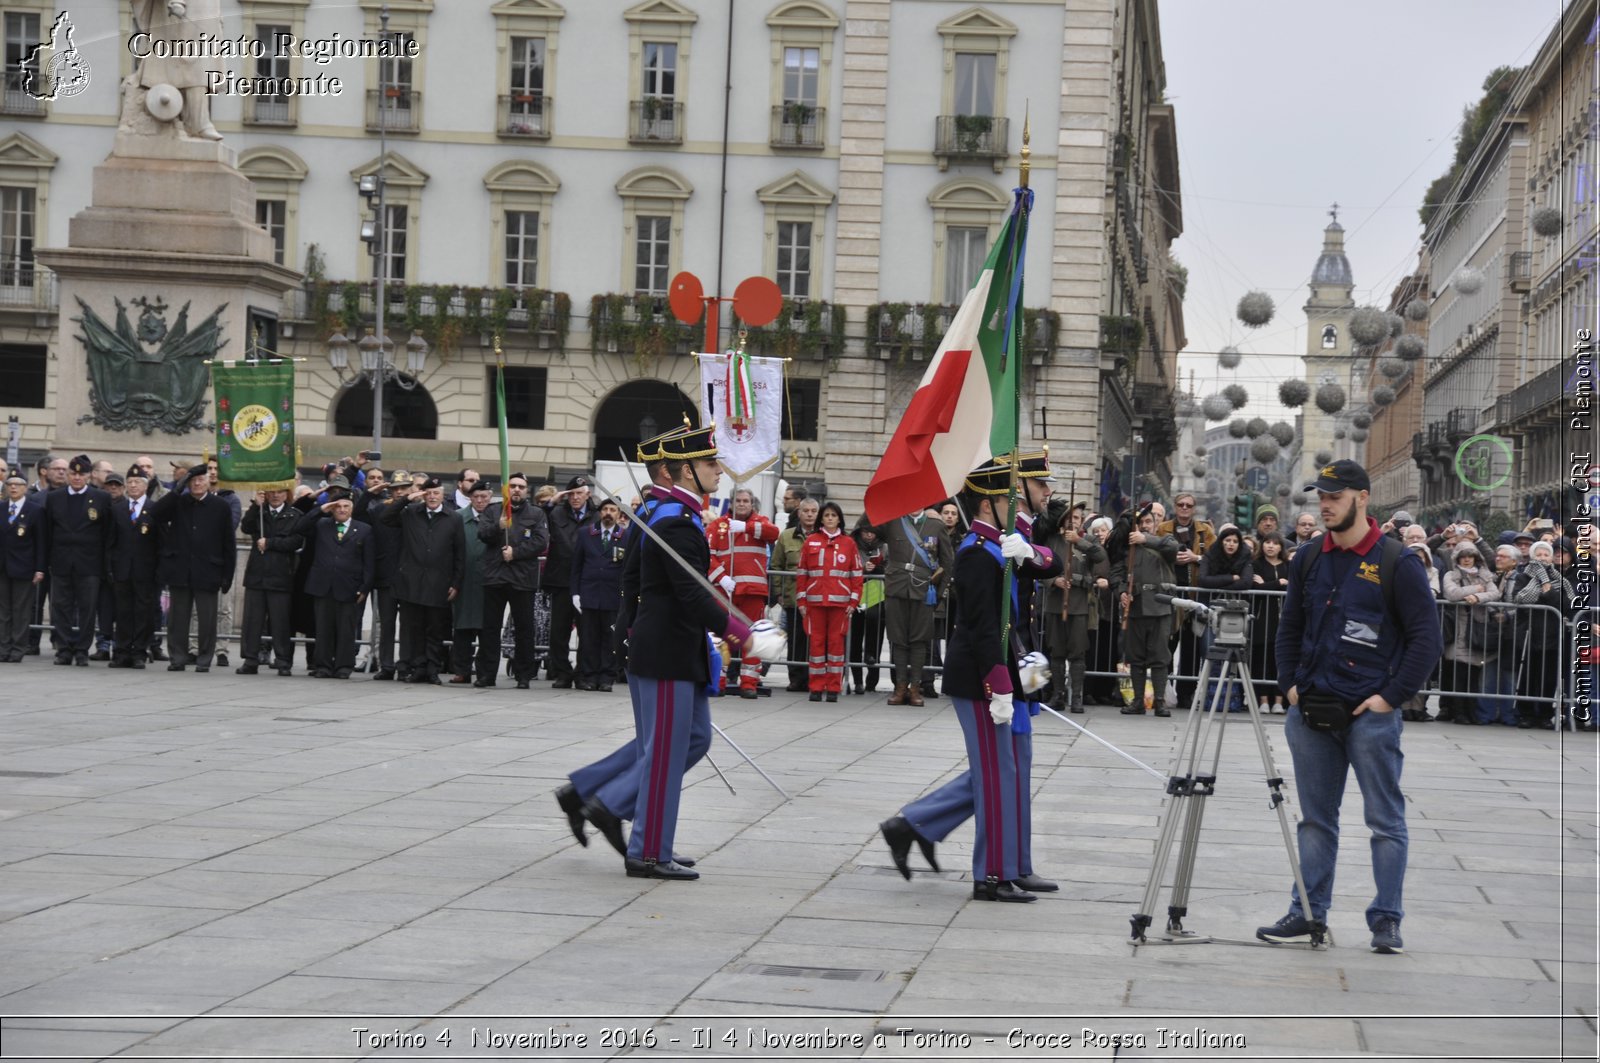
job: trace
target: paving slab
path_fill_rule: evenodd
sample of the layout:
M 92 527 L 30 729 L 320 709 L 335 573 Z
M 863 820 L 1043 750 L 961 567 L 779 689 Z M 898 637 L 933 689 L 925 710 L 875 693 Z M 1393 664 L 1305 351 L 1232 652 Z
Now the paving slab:
M 386 684 L 270 684 L 222 673 L 202 685 L 148 672 L 119 676 L 114 700 L 99 669 L 54 671 L 31 661 L 7 671 L 8 697 L 0 707 L 0 767 L 53 775 L 0 778 L 0 1009 L 6 1055 L 214 1057 L 242 1053 L 414 1059 L 420 1043 L 462 1057 L 503 1058 L 523 1035 L 582 1029 L 594 1041 L 571 1057 L 710 1058 L 752 1052 L 797 1058 L 877 1058 L 945 1057 L 1166 1058 L 1229 1054 L 1216 1038 L 1243 1037 L 1249 1057 L 1293 1056 L 1311 1042 L 1343 1058 L 1593 1056 L 1595 997 L 1596 746 L 1593 736 L 1412 726 L 1404 734 L 1411 844 L 1404 957 L 1370 954 L 1363 911 L 1372 893 L 1370 855 L 1356 783 L 1347 790 L 1328 951 L 1222 943 L 1132 948 L 1128 921 L 1141 905 L 1163 811 L 1160 783 L 1082 736 L 1044 720 L 1036 737 L 1034 861 L 1063 887 L 1030 905 L 993 905 L 971 899 L 971 827 L 961 827 L 938 848 L 943 871 L 902 880 L 889 863 L 876 823 L 964 768 L 963 743 L 946 702 L 916 709 L 849 697 L 832 706 L 781 693 L 757 705 L 713 703 L 717 720 L 793 795 L 785 802 L 720 740 L 713 750 L 736 795 L 703 763 L 687 776 L 677 845 L 699 860 L 700 882 L 629 880 L 603 838 L 579 848 L 550 796 L 568 772 L 629 736 L 625 698 L 572 691 L 415 691 Z M 1225 734 L 1220 791 L 1209 801 L 1184 925 L 1243 942 L 1284 910 L 1290 877 L 1276 818 L 1264 808 L 1258 752 L 1243 727 Z M 1165 772 L 1186 719 L 1124 718 L 1100 709 L 1085 718 L 1096 733 Z M 619 1019 L 653 1037 L 600 1046 Z M 1267 723 L 1278 768 L 1291 769 L 1279 724 Z M 375 1039 L 360 1043 L 349 1030 L 364 1021 Z

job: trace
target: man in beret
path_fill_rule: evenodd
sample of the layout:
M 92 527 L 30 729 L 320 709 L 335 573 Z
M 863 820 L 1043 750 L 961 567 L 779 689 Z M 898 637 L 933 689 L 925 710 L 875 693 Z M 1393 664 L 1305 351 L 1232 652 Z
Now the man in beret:
M 241 518 L 240 528 L 251 541 L 247 556 L 244 582 L 243 623 L 239 674 L 258 674 L 260 664 L 267 664 L 284 676 L 291 674 L 293 650 L 292 594 L 298 553 L 303 539 L 293 531 L 302 514 L 288 503 L 289 490 L 276 488 L 260 492 Z M 269 655 L 262 652 L 263 635 L 269 640 Z
M 551 508 L 548 519 L 550 542 L 541 583 L 550 596 L 550 618 L 549 647 L 546 659 L 547 674 L 556 689 L 571 688 L 575 679 L 569 652 L 570 639 L 577 623 L 577 611 L 572 602 L 571 575 L 578 534 L 595 521 L 595 509 L 589 505 L 590 483 L 586 476 L 578 475 L 569 480 L 564 496 L 565 505 L 559 499 Z
M 305 582 L 305 593 L 313 598 L 316 615 L 316 638 L 312 677 L 347 679 L 353 674 L 359 613 L 373 582 L 376 559 L 370 525 L 354 519 L 348 479 L 336 474 L 327 481 L 329 500 L 309 510 L 295 527 L 295 533 L 305 537 L 313 557 Z
M 153 514 L 153 503 L 148 494 L 148 480 L 142 467 L 133 465 L 126 476 L 124 497 L 113 505 L 114 532 L 109 554 L 108 574 L 115 607 L 114 636 L 110 668 L 145 668 L 159 615 L 159 526 Z
M 97 597 L 96 608 L 96 631 L 94 641 L 95 650 L 90 655 L 90 661 L 109 662 L 112 658 L 116 610 L 115 595 L 112 578 L 102 578 Z M 113 514 L 124 497 L 125 487 L 123 476 L 110 468 L 110 462 L 97 462 L 91 473 L 91 483 L 106 491 L 111 500 Z M 108 561 L 114 547 L 115 533 L 113 533 L 113 544 L 108 547 Z M 102 472 L 101 465 L 107 467 Z
M 423 481 L 420 491 L 410 487 L 382 512 L 381 521 L 400 530 L 399 558 L 393 585 L 400 612 L 401 651 L 413 683 L 441 684 L 446 665 L 445 644 L 451 633 L 451 604 L 460 592 L 464 576 L 465 550 L 463 522 L 443 507 L 444 490 L 440 480 L 430 477 Z
M 181 672 L 192 662 L 197 673 L 208 673 L 216 656 L 219 595 L 231 590 L 236 567 L 235 526 L 230 505 L 212 491 L 211 469 L 204 463 L 193 466 L 168 495 L 152 505 L 153 517 L 163 525 L 158 575 L 171 594 L 168 621 L 168 670 Z M 189 629 L 192 616 L 196 621 L 196 651 L 191 661 L 189 650 Z
M 44 519 L 42 502 L 29 495 L 27 479 L 19 474 L 9 474 L 4 481 L 5 523 L 0 529 L 0 663 L 20 663 L 27 649 L 28 627 L 33 618 L 36 587 L 43 581 L 46 564 L 45 540 L 42 529 Z
M 402 537 L 399 526 L 383 521 L 382 515 L 403 502 L 405 493 L 411 489 L 409 475 L 402 470 L 395 473 L 391 481 L 385 479 L 380 469 L 368 473 L 365 479 L 366 489 L 354 500 L 353 519 L 370 526 L 374 556 L 374 576 L 368 601 L 371 615 L 371 633 L 366 668 L 375 680 L 392 681 L 398 672 L 402 681 L 409 679 L 409 665 L 402 655 L 397 662 L 395 647 L 399 609 L 394 587 Z
M 49 571 L 52 577 L 51 612 L 57 664 L 87 666 L 100 584 L 111 537 L 111 499 L 106 492 L 88 484 L 93 465 L 87 455 L 78 455 L 67 464 L 67 485 L 63 490 L 52 490 L 43 497 Z

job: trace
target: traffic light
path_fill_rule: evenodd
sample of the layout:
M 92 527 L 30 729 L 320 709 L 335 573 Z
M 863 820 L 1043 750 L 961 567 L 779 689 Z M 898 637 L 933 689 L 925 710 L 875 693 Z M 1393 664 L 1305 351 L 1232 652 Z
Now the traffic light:
M 1235 524 L 1242 528 L 1247 528 L 1252 526 L 1254 522 L 1255 500 L 1254 492 L 1246 492 L 1234 496 L 1233 515 Z

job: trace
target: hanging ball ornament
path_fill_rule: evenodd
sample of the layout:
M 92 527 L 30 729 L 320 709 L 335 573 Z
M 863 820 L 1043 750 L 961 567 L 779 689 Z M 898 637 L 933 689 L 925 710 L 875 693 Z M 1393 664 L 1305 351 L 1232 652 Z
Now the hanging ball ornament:
M 1358 429 L 1366 429 L 1370 428 L 1373 420 L 1372 415 L 1364 411 L 1354 414 L 1351 419 L 1351 424 Z
M 1191 468 L 1192 476 L 1197 479 L 1202 479 L 1207 475 L 1208 469 L 1204 463 L 1196 463 Z
M 1321 466 L 1329 464 L 1333 459 L 1333 455 L 1331 451 L 1324 449 L 1315 452 L 1314 459 L 1317 465 Z
M 1404 329 L 1405 325 L 1405 319 L 1401 314 L 1390 312 L 1385 316 L 1389 323 L 1389 335 L 1391 339 L 1400 336 Z
M 1407 303 L 1404 310 L 1405 316 L 1411 320 L 1418 322 L 1427 320 L 1430 313 L 1430 307 L 1428 301 L 1421 298 L 1414 298 Z
M 1346 403 L 1346 396 L 1344 391 L 1338 384 L 1328 383 L 1320 386 L 1317 390 L 1315 397 L 1315 403 L 1322 412 L 1333 415 L 1343 409 Z
M 1248 392 L 1244 387 L 1238 384 L 1232 384 L 1223 389 L 1222 393 L 1233 406 L 1235 410 L 1242 409 L 1249 401 Z
M 1236 487 L 1243 490 L 1247 485 L 1245 477 L 1243 475 L 1236 477 L 1235 482 Z
M 1350 438 L 1357 443 L 1362 443 L 1366 442 L 1369 436 L 1369 430 L 1357 428 L 1351 431 Z
M 1268 430 L 1268 434 L 1278 442 L 1280 446 L 1287 448 L 1291 445 L 1295 437 L 1294 428 L 1286 422 L 1280 421 L 1272 424 Z
M 1539 208 L 1533 212 L 1531 219 L 1532 228 L 1538 235 L 1547 237 L 1554 236 L 1560 233 L 1563 227 L 1563 217 L 1559 208 L 1547 206 Z
M 1229 436 L 1236 439 L 1243 439 L 1247 434 L 1247 423 L 1244 419 L 1236 418 L 1229 423 L 1227 427 Z
M 1202 403 L 1202 412 L 1208 421 L 1221 421 L 1227 419 L 1234 409 L 1232 402 L 1225 395 L 1215 394 L 1204 399 Z
M 1275 312 L 1275 306 L 1271 297 L 1265 293 L 1258 290 L 1252 290 L 1241 298 L 1237 307 L 1237 315 L 1240 321 L 1251 328 L 1257 328 L 1270 322 Z
M 1278 391 L 1280 401 L 1285 407 L 1294 408 L 1302 406 L 1310 397 L 1311 393 L 1309 385 L 1305 381 L 1298 379 L 1292 379 L 1281 382 Z
M 1396 340 L 1393 349 L 1396 356 L 1407 361 L 1414 361 L 1420 359 L 1425 351 L 1425 342 L 1420 336 L 1407 334 L 1400 337 Z
M 1218 359 L 1222 369 L 1236 369 L 1242 361 L 1242 355 L 1238 348 L 1232 345 L 1223 348 L 1219 353 Z
M 1268 423 L 1263 419 L 1258 417 L 1250 419 L 1247 423 L 1247 436 L 1252 439 L 1257 439 L 1266 433 L 1268 429 Z
M 1386 314 L 1375 307 L 1367 306 L 1358 309 L 1352 314 L 1348 326 L 1351 337 L 1362 345 L 1374 345 L 1389 337 L 1390 325 Z
M 1240 461 L 1236 465 L 1234 470 L 1236 475 L 1242 476 L 1248 469 L 1248 463 L 1244 461 Z
M 1386 407 L 1392 404 L 1396 399 L 1396 393 L 1394 389 L 1386 385 L 1381 385 L 1373 390 L 1371 400 L 1374 405 L 1381 407 Z
M 1309 501 L 1308 497 L 1303 491 L 1294 493 L 1292 497 L 1292 501 L 1295 505 L 1300 506 L 1306 505 Z
M 1474 295 L 1482 289 L 1485 279 L 1483 272 L 1472 267 L 1463 267 L 1458 269 L 1453 279 L 1453 284 L 1461 294 L 1469 296 Z
M 1250 447 L 1251 458 L 1264 466 L 1276 460 L 1280 452 L 1280 447 L 1273 438 L 1265 435 L 1254 440 Z
M 1193 452 L 1194 456 L 1198 458 L 1205 458 L 1208 453 L 1208 447 L 1204 444 L 1195 445 Z
M 1336 440 L 1343 440 L 1347 438 L 1347 433 L 1345 429 L 1341 428 L 1335 431 L 1334 436 Z
M 1287 483 L 1278 483 L 1274 489 L 1274 493 L 1277 497 L 1284 498 L 1290 497 L 1291 489 Z
M 1386 357 L 1379 359 L 1377 366 L 1379 372 L 1386 377 L 1393 379 L 1403 376 L 1407 372 L 1406 363 L 1397 358 Z

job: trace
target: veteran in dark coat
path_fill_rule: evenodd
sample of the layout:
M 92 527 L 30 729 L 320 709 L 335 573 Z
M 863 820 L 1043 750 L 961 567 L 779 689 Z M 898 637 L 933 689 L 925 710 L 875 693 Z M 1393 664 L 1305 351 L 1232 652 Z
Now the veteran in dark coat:
M 57 665 L 88 665 L 89 646 L 94 636 L 99 588 L 112 535 L 111 500 L 108 493 L 87 483 L 93 464 L 86 455 L 79 455 L 69 462 L 67 487 L 44 494 L 44 529 L 47 545 L 47 560 L 51 581 L 51 612 Z
M 13 473 L 5 481 L 5 525 L 0 530 L 0 663 L 20 663 L 28 647 L 28 627 L 33 618 L 37 585 L 42 582 L 46 564 L 43 505 L 37 498 L 29 495 L 26 477 Z
M 478 533 L 492 496 L 492 488 L 486 482 L 474 481 L 468 493 L 469 503 L 457 509 L 456 516 L 462 521 L 465 544 L 463 580 L 460 591 L 452 603 L 452 623 L 451 668 L 454 673 L 450 683 L 463 685 L 472 681 L 475 648 L 482 630 L 484 606 L 483 581 L 483 556 L 489 548 Z
M 312 677 L 347 679 L 353 674 L 359 610 L 373 586 L 376 552 L 371 526 L 353 519 L 353 504 L 348 495 L 348 481 L 337 475 L 329 481 L 330 493 L 337 496 L 303 514 L 294 532 L 305 537 L 314 557 L 305 578 L 305 592 L 313 597 L 316 616 L 316 644 L 312 667 Z
M 439 480 L 429 477 L 419 489 L 409 489 L 381 513 L 382 522 L 401 531 L 398 566 L 391 583 L 399 603 L 401 630 L 401 653 L 412 682 L 439 684 L 446 665 L 445 644 L 451 633 L 451 604 L 459 592 L 464 578 L 465 546 L 462 521 L 443 507 L 443 487 Z
M 149 655 L 159 612 L 159 565 L 160 527 L 148 489 L 151 478 L 136 464 L 125 477 L 125 495 L 113 505 L 114 536 L 109 556 L 108 572 L 115 602 L 115 638 L 110 667 L 143 669 Z
M 504 503 L 491 504 L 478 521 L 478 536 L 486 547 L 483 557 L 483 611 L 475 687 L 494 687 L 500 661 L 502 625 L 508 606 L 516 629 L 512 671 L 519 689 L 528 689 L 536 670 L 534 595 L 540 583 L 539 560 L 549 543 L 547 520 L 542 508 L 528 499 L 528 483 L 525 475 L 516 471 L 507 480 L 512 501 L 508 523 L 502 525 Z
M 256 674 L 260 664 L 266 663 L 283 675 L 290 675 L 293 650 L 292 599 L 298 553 L 304 540 L 295 530 L 302 514 L 288 503 L 288 490 L 276 489 L 260 493 L 241 518 L 240 529 L 251 542 L 244 577 L 245 596 L 240 666 L 235 670 L 240 674 Z M 262 661 L 262 635 L 270 639 L 271 657 Z
M 158 575 L 170 594 L 168 633 L 169 671 L 183 671 L 188 662 L 189 628 L 192 614 L 197 621 L 195 671 L 208 673 L 217 649 L 218 595 L 231 589 L 236 563 L 234 518 L 229 503 L 212 491 L 209 466 L 202 464 L 192 467 L 168 495 L 152 505 L 152 515 L 163 525 Z

